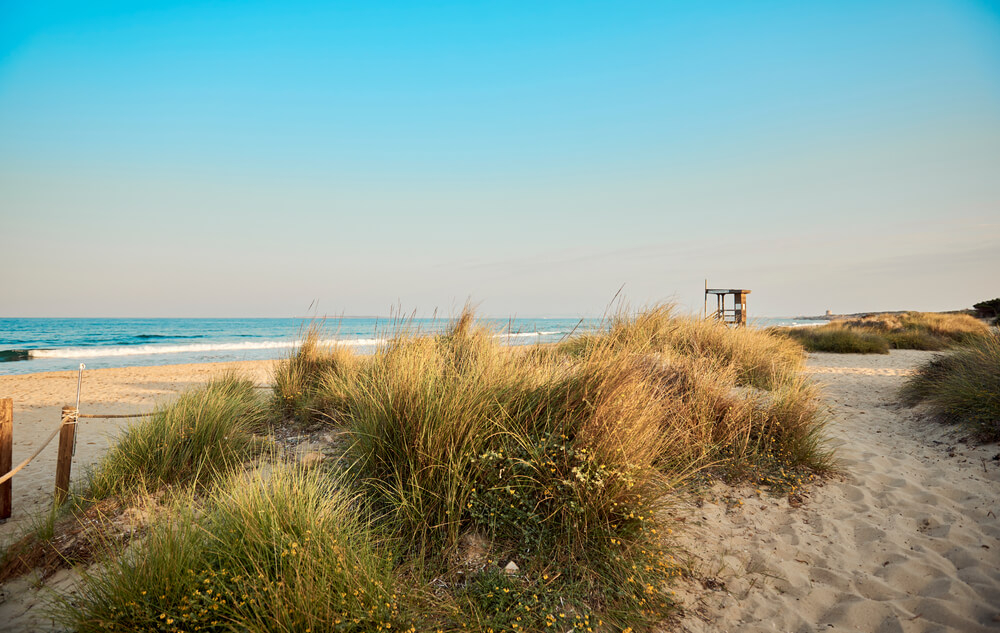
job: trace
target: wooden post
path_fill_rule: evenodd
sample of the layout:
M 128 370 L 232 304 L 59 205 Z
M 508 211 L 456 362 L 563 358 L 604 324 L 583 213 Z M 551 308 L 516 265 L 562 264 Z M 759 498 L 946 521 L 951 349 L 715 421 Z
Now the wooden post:
M 78 410 L 71 406 L 64 406 L 62 410 L 62 424 L 60 432 L 56 468 L 55 502 L 57 506 L 64 502 L 68 494 L 75 436 L 76 431 Z
M 12 469 L 13 427 L 13 399 L 3 397 L 0 401 L 0 477 Z M 0 522 L 4 521 L 12 515 L 12 479 L 0 484 Z

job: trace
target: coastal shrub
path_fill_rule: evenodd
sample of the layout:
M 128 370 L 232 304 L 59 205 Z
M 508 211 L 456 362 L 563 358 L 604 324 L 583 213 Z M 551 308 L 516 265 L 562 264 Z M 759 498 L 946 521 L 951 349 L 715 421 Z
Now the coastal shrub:
M 320 325 L 313 324 L 290 356 L 278 362 L 273 373 L 274 408 L 279 416 L 291 418 L 301 423 L 313 422 L 322 417 L 323 411 L 330 410 L 321 400 L 319 385 L 330 375 L 338 375 L 351 371 L 356 362 L 352 351 L 343 346 L 322 342 Z
M 395 589 L 390 557 L 382 549 L 357 501 L 346 493 L 338 482 L 321 473 L 278 462 L 247 472 L 235 472 L 221 479 L 202 500 L 191 489 L 174 500 L 170 508 L 151 524 L 143 538 L 125 552 L 114 552 L 97 571 L 85 574 L 82 588 L 61 608 L 61 618 L 76 631 L 248 631 L 252 632 L 405 630 L 405 610 Z
M 884 337 L 877 334 L 848 327 L 837 322 L 821 326 L 813 327 L 779 328 L 774 331 L 797 341 L 807 350 L 813 352 L 875 354 L 889 354 L 890 344 Z
M 131 424 L 89 474 L 87 496 L 96 499 L 132 492 L 144 488 L 154 490 L 164 484 L 207 481 L 219 472 L 252 456 L 259 445 L 253 433 L 262 431 L 265 425 L 265 405 L 256 393 L 253 382 L 232 373 L 212 380 L 206 386 L 183 393 L 174 403 L 156 408 L 151 418 Z
M 980 302 L 973 305 L 976 314 L 980 319 L 989 320 L 995 326 L 1000 326 L 1000 298 L 993 299 Z
M 902 395 L 906 403 L 912 405 L 925 401 L 938 417 L 946 422 L 964 424 L 972 427 L 982 439 L 989 441 L 1000 441 L 1000 335 L 994 332 L 976 339 L 970 344 L 943 355 L 936 357 L 918 369 L 916 374 L 903 386 Z

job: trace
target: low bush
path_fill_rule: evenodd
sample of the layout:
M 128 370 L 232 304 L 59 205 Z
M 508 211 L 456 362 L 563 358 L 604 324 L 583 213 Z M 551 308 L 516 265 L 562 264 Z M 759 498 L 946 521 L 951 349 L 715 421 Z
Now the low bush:
M 939 417 L 948 422 L 970 425 L 982 439 L 989 441 L 1000 441 L 1000 335 L 992 333 L 977 339 L 972 343 L 944 355 L 938 356 L 919 368 L 916 374 L 904 385 L 902 393 L 905 402 L 911 405 L 925 401 Z
M 86 495 L 94 499 L 131 493 L 143 488 L 154 490 L 165 484 L 208 481 L 216 474 L 251 457 L 260 445 L 253 435 L 265 427 L 265 406 L 256 393 L 253 382 L 233 374 L 212 380 L 205 386 L 185 393 L 174 403 L 158 408 L 150 418 L 130 425 L 89 475 Z

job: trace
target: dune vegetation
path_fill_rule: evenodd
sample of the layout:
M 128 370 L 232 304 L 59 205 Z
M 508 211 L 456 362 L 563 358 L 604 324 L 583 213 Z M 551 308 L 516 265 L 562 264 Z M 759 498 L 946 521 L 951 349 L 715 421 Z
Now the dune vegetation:
M 567 631 L 651 630 L 673 614 L 671 581 L 686 573 L 683 556 L 672 544 L 672 525 L 662 511 L 691 485 L 708 477 L 791 495 L 832 464 L 821 438 L 822 420 L 815 387 L 801 377 L 802 349 L 787 336 L 676 316 L 667 305 L 635 314 L 619 313 L 603 329 L 548 346 L 509 347 L 465 311 L 445 334 L 430 336 L 397 333 L 372 356 L 356 356 L 344 348 L 323 345 L 316 329 L 276 368 L 271 395 L 254 393 L 251 385 L 231 377 L 186 395 L 151 420 L 133 427 L 97 468 L 78 500 L 117 497 L 122 507 L 141 508 L 146 521 L 129 539 L 107 539 L 104 563 L 91 569 L 77 594 L 61 601 L 60 616 L 73 630 L 252 631 Z M 279 438 L 316 428 L 333 439 L 322 463 L 303 464 Z
M 951 352 L 934 358 L 918 369 L 917 374 L 908 380 L 902 391 L 904 401 L 909 404 L 927 403 L 936 416 L 947 422 L 967 425 L 982 439 L 988 441 L 1000 441 L 1000 335 L 995 331 Z
M 876 314 L 853 319 L 840 319 L 818 327 L 773 328 L 773 332 L 792 338 L 802 344 L 808 351 L 823 352 L 868 354 L 872 353 L 887 354 L 890 349 L 906 349 L 940 351 L 958 345 L 976 341 L 988 333 L 989 327 L 985 322 L 969 315 L 958 313 L 935 313 L 908 312 Z

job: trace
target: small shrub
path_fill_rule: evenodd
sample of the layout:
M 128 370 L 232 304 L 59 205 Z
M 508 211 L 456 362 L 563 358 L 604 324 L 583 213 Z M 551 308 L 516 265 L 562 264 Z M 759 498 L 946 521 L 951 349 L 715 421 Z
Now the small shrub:
M 978 339 L 969 345 L 933 359 L 918 369 L 917 374 L 907 381 L 902 390 L 904 401 L 911 405 L 925 401 L 943 421 L 970 425 L 984 441 L 1000 441 L 1000 334 L 992 333 Z
M 263 404 L 257 395 L 252 381 L 232 375 L 213 380 L 205 386 L 185 393 L 174 403 L 158 408 L 151 418 L 131 424 L 89 475 L 87 495 L 96 499 L 133 492 L 145 487 L 152 490 L 166 484 L 207 481 L 220 472 L 251 457 L 260 445 L 253 434 L 264 429 L 266 415 Z
M 978 316 L 983 319 L 987 319 L 1000 317 L 1000 298 L 996 298 L 979 302 L 973 305 L 973 307 L 976 311 Z

